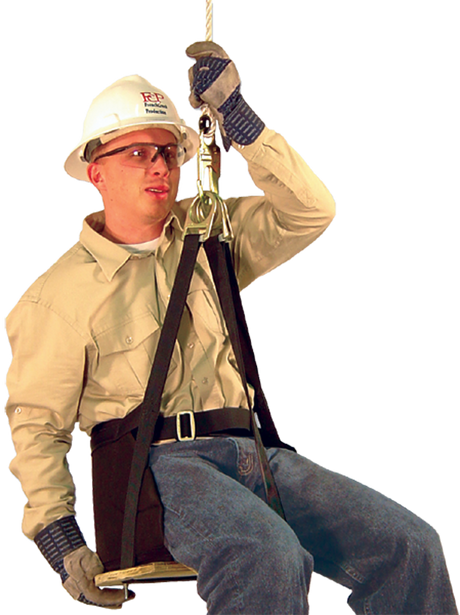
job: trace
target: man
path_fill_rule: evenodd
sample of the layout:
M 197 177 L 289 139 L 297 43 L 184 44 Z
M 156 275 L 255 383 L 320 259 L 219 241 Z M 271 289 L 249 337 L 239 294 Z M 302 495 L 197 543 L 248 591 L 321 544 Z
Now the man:
M 80 241 L 28 290 L 7 320 L 14 359 L 8 377 L 10 396 L 7 409 L 17 453 L 11 466 L 28 497 L 23 526 L 25 534 L 33 538 L 74 599 L 102 606 L 119 606 L 125 599 L 121 591 L 96 589 L 93 578 L 101 569 L 97 556 L 87 548 L 75 518 L 74 486 L 65 461 L 76 420 L 86 432 L 110 420 L 128 416 L 142 401 L 181 252 L 184 221 L 191 199 L 176 203 L 181 164 L 192 158 L 197 146 L 196 134 L 185 126 L 165 94 L 137 76 L 120 80 L 95 99 L 86 119 L 82 141 L 69 157 L 65 167 L 73 177 L 89 180 L 101 193 L 105 211 L 86 218 Z M 308 613 L 308 585 L 313 568 L 351 589 L 349 604 L 356 613 L 388 613 L 453 614 L 457 612 L 439 539 L 433 529 L 405 509 L 360 484 L 323 469 L 284 447 L 268 447 L 267 456 L 280 494 L 286 521 L 267 505 L 253 437 L 212 437 L 212 433 L 185 443 L 159 436 L 152 447 L 149 461 L 163 505 L 165 540 L 174 558 L 198 571 L 198 590 L 210 613 Z M 208 103 L 218 118 L 226 148 L 232 145 L 246 158 L 252 178 L 265 196 L 231 199 L 227 203 L 235 236 L 231 248 L 240 289 L 293 256 L 321 235 L 334 216 L 334 203 L 328 190 L 280 136 L 269 130 L 241 97 L 238 72 L 223 50 L 213 43 L 198 43 L 187 50 L 196 61 L 190 75 L 192 106 Z M 166 382 L 161 411 L 166 419 L 182 412 L 198 415 L 224 408 L 246 408 L 247 403 L 205 255 L 200 251 Z

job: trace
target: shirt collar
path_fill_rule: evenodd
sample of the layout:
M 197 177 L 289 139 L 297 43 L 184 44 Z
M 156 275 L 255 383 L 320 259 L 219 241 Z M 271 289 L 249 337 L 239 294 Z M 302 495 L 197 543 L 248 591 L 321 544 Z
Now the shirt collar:
M 80 236 L 80 242 L 83 246 L 93 257 L 96 260 L 107 279 L 111 281 L 117 272 L 123 267 L 126 262 L 132 258 L 141 258 L 149 255 L 133 255 L 123 248 L 106 238 L 101 234 L 104 228 L 105 222 L 105 214 L 103 210 L 89 215 L 85 218 Z M 164 243 L 170 245 L 174 233 L 174 227 L 181 231 L 182 225 L 175 212 L 171 212 L 165 224 L 160 238 L 159 249 L 163 254 L 167 248 Z

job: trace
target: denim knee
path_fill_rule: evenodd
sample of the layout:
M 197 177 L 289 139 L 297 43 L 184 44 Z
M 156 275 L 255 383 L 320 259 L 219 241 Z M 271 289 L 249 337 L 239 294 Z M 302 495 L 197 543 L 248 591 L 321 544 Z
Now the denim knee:
M 285 531 L 280 531 L 281 523 L 273 527 L 262 527 L 257 535 L 242 538 L 241 542 L 237 545 L 240 560 L 246 560 L 249 569 L 258 568 L 265 575 L 273 575 L 272 579 L 280 583 L 297 582 L 301 579 L 305 579 L 308 585 L 313 569 L 313 557 L 301 545 L 295 535 L 286 524 Z
M 233 599 L 239 602 L 239 609 L 223 611 L 227 612 L 287 614 L 300 615 L 308 612 L 308 594 L 313 566 L 313 558 L 300 544 L 288 526 L 284 532 L 276 527 L 265 527 L 255 535 L 241 537 L 234 546 L 235 560 L 239 579 Z
M 434 528 L 420 518 L 413 516 L 410 521 L 406 526 L 401 527 L 400 531 L 396 533 L 396 553 L 410 565 L 411 572 L 415 573 L 420 569 L 426 569 L 427 565 L 437 567 L 437 561 L 444 561 L 444 557 L 441 544 L 440 537 Z
M 387 548 L 378 555 L 379 567 L 368 576 L 363 586 L 351 595 L 348 603 L 358 613 L 370 613 L 395 612 L 403 614 L 416 613 L 435 613 L 440 615 L 456 613 L 455 602 L 452 592 L 439 534 L 427 523 L 413 515 L 406 518 L 406 522 L 392 527 L 387 536 Z

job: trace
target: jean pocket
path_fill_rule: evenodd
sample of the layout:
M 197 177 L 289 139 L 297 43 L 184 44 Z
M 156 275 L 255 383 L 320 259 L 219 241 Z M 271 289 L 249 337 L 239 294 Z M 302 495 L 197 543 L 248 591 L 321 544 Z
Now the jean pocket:
M 252 473 L 256 464 L 256 452 L 251 439 L 245 438 L 229 438 L 234 444 L 237 450 L 237 471 L 239 476 L 246 477 Z

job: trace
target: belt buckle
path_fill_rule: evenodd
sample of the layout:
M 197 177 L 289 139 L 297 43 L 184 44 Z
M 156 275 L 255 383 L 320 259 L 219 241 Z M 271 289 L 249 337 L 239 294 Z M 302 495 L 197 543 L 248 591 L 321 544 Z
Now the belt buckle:
M 182 442 L 185 441 L 191 441 L 195 440 L 196 436 L 196 427 L 194 415 L 193 411 L 181 411 L 176 414 L 176 436 L 177 440 Z M 190 423 L 190 436 L 182 435 L 181 417 L 188 414 Z

